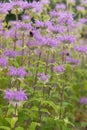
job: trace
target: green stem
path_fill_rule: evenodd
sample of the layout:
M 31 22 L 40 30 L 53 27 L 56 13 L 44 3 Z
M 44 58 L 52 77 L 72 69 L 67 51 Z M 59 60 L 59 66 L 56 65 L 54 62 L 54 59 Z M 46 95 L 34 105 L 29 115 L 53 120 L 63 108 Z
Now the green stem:
M 36 71 L 34 81 L 32 86 L 33 86 L 35 92 L 35 85 L 37 82 L 37 78 L 38 70 L 40 62 L 38 62 L 36 66 Z M 42 48 L 41 46 L 41 51 L 39 55 L 38 61 L 40 61 L 42 52 Z
M 45 70 L 45 74 L 47 74 L 48 67 L 48 63 L 49 55 L 49 51 L 47 51 L 46 63 Z
M 22 42 L 22 58 L 21 65 L 23 65 L 24 59 L 24 36 L 25 36 L 23 31 Z

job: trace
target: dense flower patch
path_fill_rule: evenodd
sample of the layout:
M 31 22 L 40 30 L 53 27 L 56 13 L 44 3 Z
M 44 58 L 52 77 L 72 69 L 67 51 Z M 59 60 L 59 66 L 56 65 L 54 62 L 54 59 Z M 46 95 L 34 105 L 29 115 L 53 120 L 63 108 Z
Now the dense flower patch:
M 82 130 L 87 126 L 87 117 L 85 116 L 87 113 L 86 109 L 87 99 L 87 36 L 87 31 L 86 33 L 87 25 L 87 0 L 82 0 L 78 6 L 76 6 L 76 1 L 74 0 L 65 1 L 65 3 L 61 2 L 57 3 L 52 10 L 50 6 L 50 1 L 46 0 L 42 0 L 39 2 L 35 2 L 29 3 L 26 1 L 19 0 L 21 1 L 11 1 L 7 3 L 0 3 L 0 129 L 5 130 L 73 130 L 77 130 L 78 128 Z M 11 13 L 14 14 L 16 20 L 12 21 L 6 22 L 6 16 Z M 19 14 L 22 14 L 20 20 L 19 18 Z M 84 116 L 84 110 L 86 114 Z

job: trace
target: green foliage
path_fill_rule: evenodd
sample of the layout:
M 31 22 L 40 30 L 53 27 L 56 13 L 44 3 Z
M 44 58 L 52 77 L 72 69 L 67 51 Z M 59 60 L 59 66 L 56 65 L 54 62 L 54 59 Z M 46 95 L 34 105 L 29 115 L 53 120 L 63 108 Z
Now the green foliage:
M 22 55 L 18 55 L 16 58 L 8 57 L 8 61 L 9 65 L 5 68 L 0 66 L 0 130 L 71 130 L 74 128 L 78 128 L 83 130 L 87 125 L 87 118 L 84 113 L 87 113 L 87 106 L 81 105 L 79 102 L 80 97 L 87 96 L 87 57 L 85 54 L 77 52 L 76 53 L 74 49 L 75 45 L 66 44 L 66 43 L 62 44 L 60 49 L 58 45 L 57 47 L 43 44 L 42 46 L 36 46 L 37 42 L 35 40 L 35 45 L 29 46 L 27 44 L 35 39 L 33 36 L 30 36 L 30 32 L 33 33 L 33 29 L 28 28 L 28 32 L 21 27 L 23 31 L 15 30 L 16 33 L 19 33 L 17 38 L 16 36 L 12 37 L 5 37 L 0 34 L 0 44 L 3 44 L 4 48 L 0 48 L 0 55 L 4 58 L 3 53 L 6 46 L 8 50 L 11 49 L 18 53 L 22 52 Z M 33 11 L 29 8 L 28 12 L 31 17 L 30 22 L 32 23 L 32 27 L 35 27 L 35 33 L 37 29 L 35 26 L 35 23 L 37 19 L 44 22 L 51 20 L 50 10 L 54 8 L 57 3 L 63 3 L 67 4 L 68 1 L 64 0 L 51 0 L 50 5 L 45 5 L 43 10 L 40 14 Z M 18 102 L 17 99 L 15 105 L 15 99 L 8 100 L 4 98 L 4 94 L 6 89 L 10 89 L 18 91 L 22 89 L 25 90 L 27 96 L 27 100 L 22 101 Z M 9 76 L 9 70 L 11 66 L 15 66 L 17 68 L 21 67 L 25 67 L 25 71 L 27 72 L 27 76 L 23 77 L 23 76 Z M 4 20 L 2 21 L 4 29 L 2 32 L 6 31 L 7 33 L 11 29 L 10 24 L 10 20 L 17 20 L 15 15 L 10 12 L 6 17 L 6 21 Z M 65 53 L 62 57 L 59 53 L 67 50 L 72 51 L 71 57 L 76 57 L 76 59 L 81 59 L 81 64 L 70 63 L 65 60 L 68 57 Z M 79 19 L 79 15 L 82 17 L 86 15 L 86 11 L 82 12 L 77 12 L 75 13 L 76 9 L 74 7 L 80 3 L 78 0 L 75 5 L 68 5 L 67 10 L 74 13 L 76 23 Z M 80 29 L 76 30 L 76 29 L 66 33 L 71 34 L 75 33 L 77 39 L 77 46 L 82 38 L 81 35 L 85 36 L 85 32 L 82 31 L 83 28 L 86 32 L 86 25 Z M 38 29 L 42 36 L 48 36 L 52 38 L 57 38 L 60 34 L 49 32 L 49 30 L 44 27 Z M 64 67 L 64 72 L 58 72 L 53 70 L 53 67 L 57 66 L 62 64 Z M 46 76 L 48 76 L 46 80 L 40 78 L 37 74 L 44 72 Z M 24 9 L 22 13 L 18 14 L 18 19 L 21 20 L 21 15 L 26 14 Z M 52 23 L 56 24 L 56 18 L 52 18 Z M 18 44 L 22 40 L 22 47 Z M 26 25 L 27 21 L 21 24 Z M 79 35 L 76 35 L 78 33 L 75 31 L 79 31 Z M 23 32 L 25 35 L 23 38 Z M 84 41 L 86 39 L 83 37 Z M 16 48 L 11 48 L 16 46 Z M 49 61 L 52 60 L 52 62 Z M 20 21 L 15 21 L 18 22 Z

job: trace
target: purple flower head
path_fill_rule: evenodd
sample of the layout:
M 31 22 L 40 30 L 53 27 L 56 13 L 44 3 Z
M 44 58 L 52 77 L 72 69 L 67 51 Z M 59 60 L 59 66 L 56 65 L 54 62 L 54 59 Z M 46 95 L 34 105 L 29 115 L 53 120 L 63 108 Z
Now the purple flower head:
M 2 3 L 2 8 L 6 11 L 10 11 L 12 9 L 12 5 L 9 3 L 6 2 Z M 1 4 L 1 3 L 0 2 L 0 4 Z
M 82 6 L 78 6 L 75 8 L 79 11 L 84 11 L 86 9 Z
M 47 21 L 46 20 L 45 25 L 48 29 L 48 30 L 52 31 L 50 30 L 53 30 L 53 23 L 51 21 Z
M 57 13 L 58 18 L 58 22 L 60 26 L 64 26 L 67 27 L 68 30 L 72 30 L 70 29 L 75 28 L 75 23 L 74 18 L 72 13 L 68 12 L 61 11 Z
M 14 9 L 18 9 L 19 11 L 19 8 L 22 12 L 22 10 L 27 3 L 27 2 L 20 0 L 18 1 L 10 1 L 10 3 L 9 3 L 11 6 L 11 10 Z
M 47 27 L 52 26 L 52 22 L 48 20 L 48 21 L 45 22 L 45 24 Z
M 57 12 L 54 10 L 53 9 L 50 13 L 50 16 L 53 17 L 58 17 L 58 12 Z
M 16 68 L 12 66 L 13 67 L 10 67 L 9 71 L 9 75 L 12 76 L 24 77 L 27 76 L 27 72 L 25 71 L 23 67 L 17 68 Z
M 8 8 L 6 8 L 7 3 L 6 5 L 6 3 L 1 3 L 0 1 L 0 14 L 2 15 L 3 14 L 7 14 L 8 12 Z
M 28 15 L 23 15 L 22 18 L 23 21 L 28 20 L 30 20 L 30 16 Z
M 8 60 L 4 58 L 0 58 L 0 66 L 3 67 L 7 67 L 8 65 Z
M 87 24 L 87 18 L 81 18 L 80 21 L 81 23 L 86 24 Z
M 19 91 L 17 91 L 13 94 L 15 94 L 15 98 L 18 102 L 19 101 L 27 100 L 27 95 L 26 97 L 25 91 L 21 90 Z
M 51 38 L 47 36 L 42 36 L 44 37 L 40 37 L 40 39 L 39 39 L 42 44 L 45 45 L 52 47 L 57 47 L 59 44 L 58 40 L 55 38 Z
M 22 101 L 27 100 L 27 95 L 26 97 L 25 91 L 21 90 L 15 90 L 7 89 L 9 90 L 5 90 L 4 94 L 5 92 L 4 98 L 7 99 L 8 99 L 9 103 L 13 104 L 15 107 L 15 104 L 18 104 Z
M 41 2 L 44 6 L 46 3 L 46 5 L 50 3 L 50 1 L 48 0 L 41 0 Z
M 65 71 L 65 67 L 63 65 L 60 65 L 53 67 L 53 70 L 58 73 L 63 73 Z
M 43 27 L 41 28 L 45 27 L 45 26 L 44 22 L 40 21 L 36 21 L 36 27 Z
M 74 65 L 78 65 L 80 62 L 81 61 L 74 58 L 68 57 L 66 59 L 67 62 Z
M 13 36 L 18 35 L 17 31 L 18 32 L 17 30 L 19 30 L 23 31 L 29 29 L 30 30 L 34 28 L 31 26 L 31 22 L 29 23 L 25 23 L 20 21 L 16 21 L 16 22 L 11 21 L 10 24 L 12 28 L 10 30 L 11 34 L 15 34 Z M 26 14 L 26 16 L 27 16 L 27 15 Z M 15 33 L 15 32 L 16 32 L 17 33 Z
M 17 69 L 16 68 L 12 66 L 13 67 L 10 67 L 9 71 L 9 75 L 12 76 L 17 76 Z
M 62 36 L 58 36 L 60 37 L 58 38 L 60 42 L 67 43 L 75 43 L 76 40 L 74 36 L 65 36 L 67 35 L 64 36 L 60 35 Z
M 4 98 L 10 100 L 8 101 L 13 101 L 15 97 L 14 94 L 15 93 L 11 90 L 5 90 L 5 94 Z
M 26 23 L 26 29 L 34 31 L 32 26 L 32 22 L 28 23 Z
M 21 67 L 17 69 L 17 75 L 21 77 L 23 77 L 27 76 L 27 72 L 25 71 L 23 67 Z
M 17 31 L 16 28 L 13 28 L 9 29 L 7 33 L 7 37 L 11 36 L 9 37 L 13 38 L 18 38 L 18 36 L 19 36 Z
M 55 10 L 59 11 L 60 10 L 65 10 L 66 9 L 66 5 L 64 4 L 56 4 L 55 9 Z
M 77 1 L 75 0 L 69 0 L 69 3 L 75 3 Z
M 87 5 L 87 0 L 81 0 L 81 4 L 83 5 Z
M 45 73 L 38 73 L 37 76 L 41 79 L 39 80 L 45 81 L 49 81 L 47 80 L 51 77 L 48 75 L 43 74 Z
M 6 15 L 8 13 L 6 9 L 2 8 L 0 8 L 0 11 L 1 15 Z
M 63 26 L 58 26 L 57 29 L 58 29 L 58 33 L 64 33 L 65 31 L 65 27 Z
M 70 26 L 73 24 L 74 20 L 72 13 L 68 12 L 59 12 L 58 16 L 59 15 L 58 21 L 60 25 L 65 25 L 63 24 Z
M 78 46 L 74 49 L 77 51 L 82 53 L 87 54 L 87 46 L 85 45 L 80 45 L 82 46 Z
M 80 98 L 80 103 L 83 104 L 87 104 L 87 97 L 84 97 Z
M 53 47 L 57 47 L 59 44 L 58 45 L 58 40 L 55 38 L 51 38 L 49 37 L 45 40 L 47 40 L 47 43 L 45 43 L 49 46 Z
M 27 1 L 24 1 L 24 2 L 23 1 L 21 2 L 21 7 L 22 9 L 27 9 L 28 6 L 29 6 L 29 3 Z M 22 3 L 23 2 L 23 3 Z
M 33 10 L 32 11 L 36 13 L 36 12 L 41 13 L 43 9 L 43 7 L 42 3 L 33 1 L 32 4 Z
M 11 50 L 5 50 L 4 53 L 5 56 L 10 57 L 16 57 L 17 55 L 15 51 Z
M 56 26 L 51 25 L 49 26 L 48 24 L 48 28 L 51 32 L 56 33 L 64 33 L 66 29 L 65 26 L 60 26 L 54 25 Z

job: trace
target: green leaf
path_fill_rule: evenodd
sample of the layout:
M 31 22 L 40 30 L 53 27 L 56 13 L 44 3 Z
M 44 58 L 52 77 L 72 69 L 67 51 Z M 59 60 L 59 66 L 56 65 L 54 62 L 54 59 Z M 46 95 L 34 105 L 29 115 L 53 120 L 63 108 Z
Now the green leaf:
M 72 126 L 74 126 L 74 124 L 67 119 L 69 118 L 65 118 L 64 121 L 66 125 L 68 124 Z
M 14 111 L 14 108 L 10 108 L 7 113 L 7 116 L 11 115 Z
M 18 124 L 20 125 L 26 120 L 29 118 L 27 113 L 25 111 L 21 110 L 18 114 Z
M 36 130 L 36 127 L 39 126 L 40 126 L 40 124 L 36 122 L 32 122 L 29 128 L 29 130 Z
M 13 117 L 15 118 L 12 118 L 11 123 L 11 128 L 14 128 L 16 121 L 17 123 L 18 118 L 17 117 Z
M 30 109 L 33 111 L 38 111 L 38 107 L 34 106 Z
M 54 102 L 50 101 L 42 101 L 42 105 L 48 105 L 54 109 L 57 114 L 58 112 L 58 107 Z
M 18 127 L 14 130 L 24 130 L 24 128 L 22 127 Z
M 0 116 L 0 126 L 8 126 L 6 127 L 10 128 L 10 124 L 7 118 L 6 118 L 2 116 Z
M 55 118 L 49 117 L 43 117 L 43 122 L 46 124 L 42 126 L 44 127 L 41 128 L 41 130 L 55 130 L 56 122 L 54 119 Z
M 26 46 L 22 47 L 20 47 L 16 48 L 16 51 L 20 51 L 26 48 Z
M 0 109 L 0 116 L 4 115 L 3 114 L 3 112 L 1 108 Z
M 12 130 L 8 127 L 4 126 L 0 126 L 0 129 L 5 130 Z
M 11 124 L 11 118 L 5 118 L 8 123 Z
M 73 107 L 73 105 L 72 104 L 67 102 L 63 102 L 63 106 L 64 108 L 69 107 L 71 110 Z
M 50 113 L 47 109 L 43 108 L 42 107 L 41 112 L 46 113 L 50 115 Z

